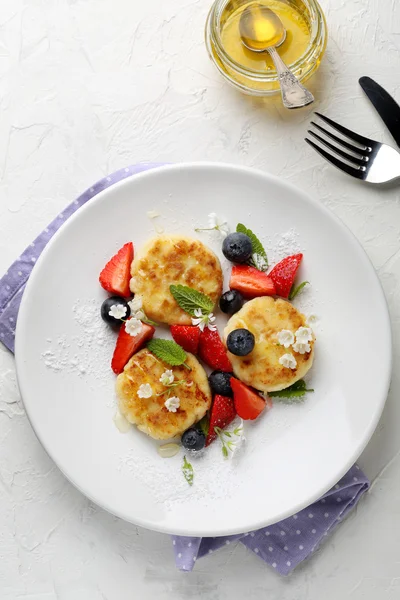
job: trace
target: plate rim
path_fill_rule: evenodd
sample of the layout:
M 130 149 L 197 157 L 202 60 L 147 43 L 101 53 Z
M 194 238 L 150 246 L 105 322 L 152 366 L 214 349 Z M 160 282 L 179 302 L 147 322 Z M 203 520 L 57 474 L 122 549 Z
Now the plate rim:
M 380 420 L 388 395 L 392 375 L 393 361 L 393 337 L 388 303 L 381 282 L 369 257 L 361 243 L 341 218 L 330 209 L 297 186 L 285 179 L 256 168 L 222 162 L 200 161 L 160 165 L 132 175 L 99 192 L 66 220 L 49 241 L 35 264 L 24 290 L 20 306 L 15 334 L 15 359 L 17 380 L 26 415 L 38 440 L 46 452 L 70 483 L 92 502 L 104 510 L 130 523 L 156 532 L 177 535 L 200 537 L 208 536 L 217 537 L 244 533 L 248 530 L 256 530 L 281 521 L 311 505 L 315 502 L 337 483 L 354 464 L 367 446 Z M 154 177 L 161 172 L 185 171 L 193 169 L 198 170 L 203 169 L 238 173 L 263 179 L 266 185 L 271 181 L 302 197 L 302 200 L 323 213 L 337 225 L 347 237 L 376 282 L 380 297 L 385 325 L 388 357 L 383 380 L 383 392 L 370 425 L 356 449 L 337 475 L 311 496 L 307 502 L 299 503 L 272 520 L 268 519 L 252 524 L 244 531 L 240 528 L 233 527 L 216 532 L 203 528 L 175 528 L 172 532 L 168 526 L 147 519 L 137 518 L 133 519 L 124 513 L 108 506 L 93 496 L 76 483 L 72 475 L 68 475 L 53 457 L 46 444 L 38 435 L 34 422 L 34 418 L 24 400 L 24 393 L 27 384 L 21 376 L 22 365 L 19 350 L 23 337 L 24 314 L 29 303 L 29 291 L 35 284 L 36 275 L 59 236 L 64 234 L 74 221 L 79 219 L 83 211 L 89 210 L 94 203 L 113 193 L 116 188 L 130 185 L 132 181 Z

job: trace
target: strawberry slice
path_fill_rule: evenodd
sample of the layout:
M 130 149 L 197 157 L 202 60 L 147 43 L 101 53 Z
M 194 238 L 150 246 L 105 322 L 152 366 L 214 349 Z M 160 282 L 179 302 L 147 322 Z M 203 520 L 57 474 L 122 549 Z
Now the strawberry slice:
M 126 332 L 125 323 L 121 326 L 117 340 L 116 345 L 112 359 L 111 366 L 114 373 L 119 374 L 123 371 L 125 366 L 130 359 L 138 350 L 142 348 L 147 341 L 153 337 L 155 331 L 154 327 L 144 323 L 142 323 L 142 331 L 135 336 L 132 336 Z
M 124 297 L 129 297 L 131 294 L 129 286 L 131 265 L 134 257 L 134 251 L 132 242 L 129 242 L 120 249 L 117 254 L 113 256 L 100 273 L 99 280 L 102 287 L 107 291 L 113 294 Z
M 254 420 L 264 411 L 267 406 L 266 402 L 263 400 L 257 392 L 247 386 L 242 382 L 232 377 L 230 381 L 234 396 L 234 403 L 237 414 L 244 420 Z M 272 406 L 271 400 L 268 403 L 268 409 Z
M 196 326 L 176 325 L 172 325 L 170 328 L 171 334 L 175 342 L 181 346 L 185 351 L 190 353 L 197 354 L 199 345 L 200 335 L 200 329 Z
M 296 274 L 304 255 L 300 253 L 285 258 L 275 266 L 269 274 L 269 276 L 275 284 L 277 296 L 278 295 L 284 298 L 288 298 L 295 279 Z
M 210 445 L 217 437 L 217 433 L 215 431 L 215 427 L 225 428 L 232 422 L 236 415 L 235 407 L 232 398 L 227 397 L 220 395 L 216 395 L 214 399 L 211 411 L 208 435 L 206 439 L 206 446 Z
M 254 298 L 260 296 L 270 296 L 276 294 L 275 284 L 269 276 L 253 267 L 244 265 L 235 265 L 232 269 L 230 281 L 230 288 L 239 291 L 247 298 Z
M 200 358 L 209 366 L 213 369 L 228 372 L 232 372 L 232 366 L 227 354 L 227 352 L 224 346 L 217 330 L 213 331 L 206 327 L 203 332 L 200 333 L 199 348 L 198 350 Z

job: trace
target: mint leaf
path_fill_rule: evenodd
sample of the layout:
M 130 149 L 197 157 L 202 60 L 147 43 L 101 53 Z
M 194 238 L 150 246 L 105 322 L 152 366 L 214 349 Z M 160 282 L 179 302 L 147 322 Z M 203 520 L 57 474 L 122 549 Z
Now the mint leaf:
M 214 304 L 211 298 L 196 290 L 187 286 L 179 285 L 170 285 L 170 292 L 180 307 L 186 312 L 193 317 L 195 316 L 194 311 L 199 308 L 202 310 L 203 314 L 208 314 L 213 310 Z
M 296 287 L 294 283 L 290 291 L 288 299 L 291 300 L 293 300 L 302 290 L 309 282 L 307 281 L 305 281 L 301 283 Z
M 209 431 L 209 419 L 208 415 L 205 415 L 197 424 L 200 429 L 204 434 L 207 438 Z
M 267 259 L 259 254 L 253 253 L 249 261 L 250 264 L 260 271 L 265 272 L 268 270 L 268 263 Z
M 239 223 L 236 228 L 237 232 L 243 233 L 249 237 L 251 241 L 252 245 L 252 256 L 251 262 L 254 267 L 261 271 L 266 271 L 268 268 L 268 261 L 266 252 L 262 244 L 256 235 L 250 229 L 246 228 L 243 224 Z
M 312 389 L 307 389 L 306 384 L 304 380 L 299 380 L 286 389 L 279 391 L 271 392 L 267 392 L 270 397 L 286 400 L 288 403 L 295 402 L 302 402 L 306 393 L 310 393 L 315 391 Z
M 194 475 L 194 471 L 192 466 L 187 460 L 185 455 L 183 458 L 182 472 L 186 480 L 191 487 L 193 485 Z
M 168 364 L 172 366 L 178 366 L 182 365 L 185 361 L 187 357 L 186 353 L 183 348 L 173 341 L 169 340 L 161 339 L 152 339 L 147 343 L 147 347 L 155 356 Z

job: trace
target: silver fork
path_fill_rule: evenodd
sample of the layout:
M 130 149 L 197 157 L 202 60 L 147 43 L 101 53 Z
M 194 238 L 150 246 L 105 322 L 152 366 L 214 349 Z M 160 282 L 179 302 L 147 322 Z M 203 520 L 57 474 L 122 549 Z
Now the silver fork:
M 329 162 L 349 175 L 364 181 L 375 184 L 387 183 L 400 177 L 400 153 L 390 146 L 362 136 L 344 127 L 320 113 L 316 112 L 315 114 L 343 137 L 339 137 L 329 130 L 314 122 L 310 123 L 326 137 L 323 137 L 312 130 L 308 130 L 308 134 L 319 141 L 319 145 L 307 138 L 304 140 Z M 320 144 L 328 148 L 331 152 L 324 149 Z M 328 139 L 333 140 L 332 144 Z

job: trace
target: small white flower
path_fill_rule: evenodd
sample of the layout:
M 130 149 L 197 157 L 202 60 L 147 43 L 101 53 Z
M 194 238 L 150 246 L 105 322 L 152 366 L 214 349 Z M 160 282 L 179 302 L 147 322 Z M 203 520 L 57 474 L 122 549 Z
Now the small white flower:
M 135 337 L 142 332 L 143 326 L 140 320 L 139 320 L 134 317 L 125 322 L 125 329 L 127 333 L 133 337 Z
M 116 319 L 121 319 L 125 317 L 127 312 L 127 308 L 121 304 L 116 304 L 111 306 L 108 314 L 112 317 Z
M 309 314 L 307 318 L 306 323 L 308 325 L 311 327 L 312 327 L 318 322 L 318 318 L 317 315 L 313 314 Z
M 303 344 L 305 344 L 313 340 L 313 336 L 311 328 L 305 327 L 300 327 L 296 332 L 295 334 L 296 338 L 296 342 Z
M 132 315 L 136 315 L 135 314 L 142 309 L 142 298 L 139 296 L 135 296 L 132 300 L 128 302 L 131 312 Z
M 145 314 L 143 310 L 139 310 L 134 314 L 135 318 L 139 320 L 143 320 L 145 318 Z
M 206 327 L 212 331 L 216 331 L 217 330 L 217 326 L 215 325 L 216 317 L 212 314 L 214 313 L 211 313 L 205 317 L 206 325 Z
M 165 401 L 164 405 L 167 409 L 170 413 L 171 412 L 175 413 L 180 406 L 180 400 L 177 396 L 172 396 Z
M 210 228 L 214 228 L 218 226 L 218 217 L 216 213 L 210 213 L 208 216 L 208 224 Z
M 210 229 L 219 232 L 220 236 L 224 238 L 230 233 L 230 229 L 227 223 L 218 217 L 216 213 L 210 213 L 208 216 L 208 224 Z
M 264 272 L 268 270 L 268 264 L 265 258 L 259 254 L 255 253 L 253 254 L 252 255 L 252 261 L 257 269 Z
M 159 380 L 163 385 L 167 386 L 173 383 L 174 379 L 174 375 L 172 371 L 173 370 L 166 370 L 161 376 Z
M 297 362 L 295 358 L 291 353 L 286 353 L 288 354 L 284 354 L 279 360 L 279 363 L 286 368 L 295 369 L 296 369 L 297 365 Z
M 295 340 L 294 335 L 290 330 L 285 330 L 285 329 L 280 331 L 277 335 L 278 341 L 278 343 L 286 348 L 288 348 L 293 344 Z
M 195 316 L 196 317 L 192 317 L 192 324 L 199 327 L 202 332 L 206 327 L 212 331 L 216 331 L 217 327 L 214 323 L 216 322 L 216 317 L 211 313 L 203 315 L 201 308 L 196 308 L 194 312 Z
M 200 325 L 201 321 L 202 321 L 203 315 L 202 311 L 200 308 L 196 308 L 194 311 L 195 317 L 198 317 L 196 318 L 192 317 L 192 324 L 195 326 Z
M 305 343 L 297 342 L 293 345 L 293 350 L 298 353 L 303 355 L 304 354 L 311 352 L 311 347 L 309 343 Z
M 153 391 L 151 385 L 147 383 L 148 384 L 141 384 L 137 392 L 137 394 L 139 398 L 144 398 L 146 399 L 152 397 L 153 393 Z

